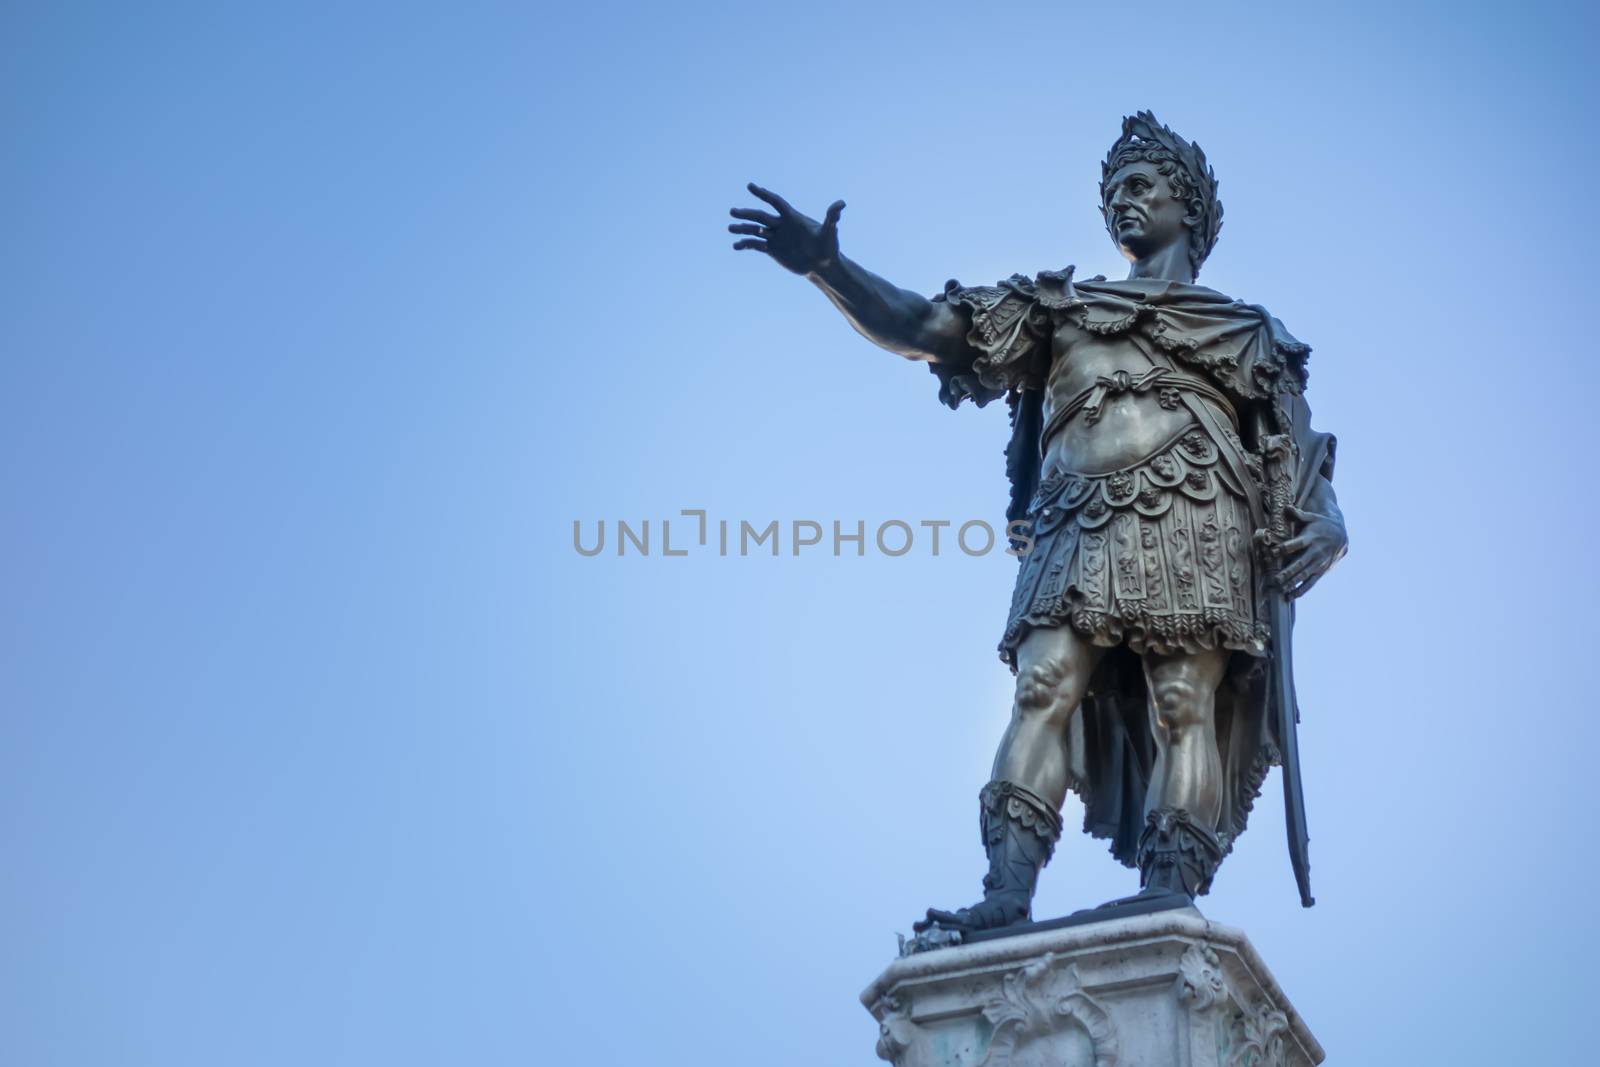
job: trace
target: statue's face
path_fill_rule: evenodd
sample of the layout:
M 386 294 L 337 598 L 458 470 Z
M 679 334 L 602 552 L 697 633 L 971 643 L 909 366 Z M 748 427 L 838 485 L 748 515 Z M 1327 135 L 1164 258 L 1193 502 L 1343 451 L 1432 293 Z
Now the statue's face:
M 1188 241 L 1187 204 L 1174 196 L 1174 189 L 1155 164 L 1140 161 L 1120 168 L 1107 183 L 1108 228 L 1117 245 L 1129 259 L 1138 259 L 1155 253 L 1177 241 Z

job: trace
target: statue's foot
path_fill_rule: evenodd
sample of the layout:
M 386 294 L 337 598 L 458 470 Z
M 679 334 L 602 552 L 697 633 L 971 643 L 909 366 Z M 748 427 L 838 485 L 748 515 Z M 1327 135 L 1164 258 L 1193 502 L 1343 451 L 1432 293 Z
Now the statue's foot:
M 925 918 L 913 925 L 914 932 L 921 933 L 935 927 L 966 932 L 994 929 L 1028 921 L 1031 915 L 1029 901 L 1026 897 L 1007 894 L 995 894 L 970 907 L 952 912 L 929 908 Z
M 1159 884 L 1149 884 L 1138 893 L 1131 896 L 1115 899 L 1097 906 L 1096 910 L 1108 910 L 1136 904 L 1145 904 L 1154 903 L 1163 898 L 1171 898 L 1166 907 L 1177 907 L 1192 906 L 1193 898 L 1180 890 Z

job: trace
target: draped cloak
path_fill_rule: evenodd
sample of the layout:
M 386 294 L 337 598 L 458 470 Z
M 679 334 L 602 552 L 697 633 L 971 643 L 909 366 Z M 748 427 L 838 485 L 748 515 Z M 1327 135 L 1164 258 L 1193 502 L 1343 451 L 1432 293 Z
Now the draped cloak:
M 929 364 L 940 381 L 939 399 L 953 409 L 969 398 L 979 407 L 1004 395 L 1011 410 L 1012 435 L 1005 454 L 1011 492 L 1008 520 L 1023 519 L 1040 480 L 1044 390 L 1053 357 L 1052 333 L 1066 323 L 1103 336 L 1124 335 L 1157 358 L 1206 378 L 1228 398 L 1240 416 L 1239 444 L 1250 478 L 1259 485 L 1263 474 L 1258 438 L 1261 432 L 1290 435 L 1296 449 L 1293 464 L 1295 505 L 1342 521 L 1332 486 L 1336 442 L 1332 435 L 1313 431 L 1304 397 L 1309 350 L 1262 307 L 1245 304 L 1206 287 L 1175 282 L 1075 280 L 1070 267 L 1027 278 L 1017 274 L 995 286 L 965 287 L 952 280 L 935 299 L 962 309 L 972 325 L 967 340 L 975 355 L 970 365 Z M 1078 713 L 1072 717 L 1068 742 L 1071 787 L 1085 805 L 1085 832 L 1110 841 L 1112 855 L 1131 868 L 1144 822 L 1144 804 L 1156 753 L 1141 662 L 1125 645 L 1106 651 Z M 1216 695 L 1215 718 L 1224 776 L 1222 809 L 1216 829 L 1226 850 L 1243 830 L 1270 766 L 1282 763 L 1283 739 L 1278 734 L 1277 698 L 1264 658 L 1235 652 Z M 1269 568 L 1256 567 L 1258 617 L 1267 618 L 1267 598 L 1281 596 L 1263 580 Z M 1291 636 L 1287 630 L 1273 637 L 1286 647 L 1269 647 L 1268 656 L 1283 656 Z M 1266 516 L 1256 513 L 1256 526 L 1264 529 Z M 1292 678 L 1284 689 L 1293 700 Z

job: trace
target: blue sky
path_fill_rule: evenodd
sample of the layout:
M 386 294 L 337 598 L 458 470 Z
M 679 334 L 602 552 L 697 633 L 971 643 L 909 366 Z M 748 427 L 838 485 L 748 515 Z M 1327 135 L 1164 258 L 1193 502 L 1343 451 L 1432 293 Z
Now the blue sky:
M 597 5 L 7 5 L 0 13 L 0 183 L 10 227 L 0 253 L 0 588 L 0 1060 L 21 1065 L 871 1063 L 875 1027 L 855 999 L 923 907 L 967 902 L 982 871 L 973 808 L 1008 709 L 1009 677 L 994 655 L 1015 564 L 1005 556 L 579 557 L 571 523 L 665 518 L 694 507 L 733 521 L 1000 519 L 1005 415 L 940 408 L 931 375 L 861 341 L 803 281 L 728 245 L 725 213 L 757 179 L 813 213 L 842 196 L 845 253 L 922 292 L 1074 263 L 1082 274 L 1122 272 L 1094 210 L 1099 164 L 1123 114 L 1145 107 L 1208 150 L 1228 216 L 1203 282 L 1271 310 L 1313 347 L 1311 400 L 1320 427 L 1335 432 L 1352 553 L 1303 604 L 1297 653 L 1317 908 L 1300 909 L 1285 856 L 1276 776 L 1203 910 L 1248 932 L 1337 1063 L 1579 1062 L 1587 1056 L 1594 800 L 1594 372 L 1587 348 L 1596 162 L 1595 10 L 1576 4 L 1145 5 L 1113 12 L 1056 4 Z M 1044 876 L 1037 912 L 1052 915 L 1130 891 L 1130 876 L 1089 839 L 1069 837 Z

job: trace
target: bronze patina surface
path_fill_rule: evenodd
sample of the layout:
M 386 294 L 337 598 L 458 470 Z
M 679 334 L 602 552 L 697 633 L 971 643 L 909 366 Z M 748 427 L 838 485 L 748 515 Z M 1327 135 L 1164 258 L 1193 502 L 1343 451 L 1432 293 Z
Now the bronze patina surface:
M 1332 486 L 1334 438 L 1312 430 L 1305 395 L 1308 349 L 1267 312 L 1195 283 L 1223 222 L 1216 178 L 1201 149 L 1143 113 L 1127 118 L 1102 167 L 1101 200 L 1106 229 L 1132 267 L 1126 280 L 1077 279 L 1071 267 L 976 287 L 951 282 L 932 299 L 898 288 L 839 253 L 840 200 L 812 220 L 771 190 L 748 186 L 771 210 L 734 208 L 735 249 L 759 251 L 817 286 L 861 334 L 885 349 L 930 365 L 945 404 L 1008 402 L 1013 428 L 1006 462 L 1012 490 L 1008 519 L 1027 522 L 1019 572 L 999 652 L 1017 675 L 1013 712 L 980 797 L 980 829 L 990 864 L 981 901 L 956 911 L 931 909 L 918 929 L 971 934 L 1028 922 L 1036 880 L 1061 833 L 1061 806 L 1070 788 L 1085 802 L 1087 832 L 1110 840 L 1114 856 L 1140 871 L 1141 892 L 1125 906 L 1181 905 L 1204 893 L 1246 822 L 1270 765 L 1283 765 L 1291 854 L 1304 905 L 1312 904 L 1295 735 L 1296 710 L 1290 652 L 1294 600 L 1306 593 L 1346 551 L 1345 527 Z

